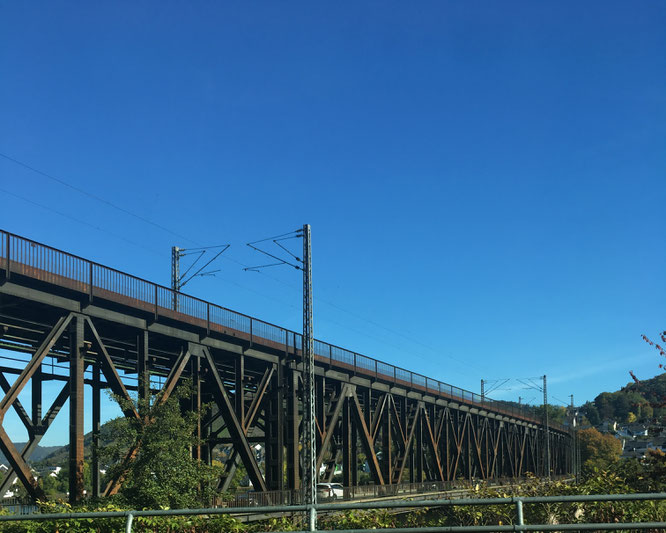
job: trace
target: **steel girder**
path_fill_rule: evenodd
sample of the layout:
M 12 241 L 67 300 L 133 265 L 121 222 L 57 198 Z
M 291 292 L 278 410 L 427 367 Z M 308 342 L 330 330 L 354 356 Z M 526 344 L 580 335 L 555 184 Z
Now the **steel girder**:
M 26 461 L 68 398 L 74 396 L 70 409 L 70 440 L 73 501 L 82 496 L 82 398 L 85 385 L 92 387 L 94 443 L 99 439 L 99 392 L 106 387 L 123 400 L 124 416 L 140 417 L 130 400 L 129 390 L 136 390 L 141 398 L 152 395 L 164 402 L 184 376 L 193 380 L 196 393 L 185 408 L 198 410 L 202 404 L 213 403 L 215 408 L 201 419 L 196 432 L 205 442 L 193 451 L 195 457 L 210 462 L 216 445 L 228 449 L 225 472 L 220 486 L 227 489 L 238 464 L 243 463 L 256 490 L 298 489 L 301 480 L 300 445 L 303 391 L 301 362 L 293 349 L 265 357 L 249 346 L 234 352 L 230 343 L 226 349 L 207 344 L 206 331 L 189 341 L 168 332 L 154 333 L 148 329 L 115 323 L 81 312 L 56 315 L 40 335 L 33 334 L 32 347 L 21 349 L 33 354 L 12 385 L 0 371 L 0 384 L 5 394 L 0 403 L 0 420 L 12 408 L 28 431 L 29 443 L 20 454 L 0 426 L 0 447 L 7 457 L 13 470 L 0 487 L 5 489 L 16 475 L 34 497 L 43 497 L 31 476 Z M 384 384 L 318 367 L 316 378 L 317 467 L 322 467 L 321 480 L 332 480 L 337 465 L 342 465 L 344 485 L 356 485 L 362 481 L 383 485 L 411 482 L 520 477 L 529 472 L 544 476 L 542 429 L 534 424 L 402 389 L 392 389 Z M 48 377 L 68 381 L 42 417 L 41 383 L 47 378 L 41 367 L 46 356 L 68 363 L 71 375 Z M 562 432 L 550 431 L 551 471 L 556 475 L 571 471 L 570 437 Z M 29 409 L 19 399 L 19 393 L 32 381 L 32 404 Z M 93 493 L 99 493 L 99 458 L 93 453 Z M 105 494 L 119 490 L 123 475 L 108 482 Z M 162 389 L 151 387 L 150 374 L 165 377 Z M 128 467 L 142 445 L 137 442 L 124 461 Z M 253 447 L 258 443 L 264 447 L 263 467 Z M 138 381 L 135 387 L 126 386 L 128 374 Z M 92 368 L 92 379 L 83 379 L 86 366 Z

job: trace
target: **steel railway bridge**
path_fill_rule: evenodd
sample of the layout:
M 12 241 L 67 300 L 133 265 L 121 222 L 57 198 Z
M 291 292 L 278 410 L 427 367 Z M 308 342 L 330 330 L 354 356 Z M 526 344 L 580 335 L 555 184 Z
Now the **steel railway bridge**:
M 209 462 L 217 445 L 228 451 L 220 487 L 226 489 L 238 465 L 243 464 L 256 491 L 299 489 L 302 470 L 300 451 L 303 386 L 300 334 L 187 295 L 33 241 L 0 230 L 0 348 L 20 353 L 16 357 L 0 356 L 0 385 L 5 393 L 0 403 L 0 448 L 12 467 L 0 486 L 3 495 L 16 476 L 34 498 L 44 498 L 26 462 L 61 409 L 69 399 L 69 490 L 71 502 L 83 498 L 84 416 L 91 416 L 93 430 L 91 451 L 92 495 L 114 494 L 122 483 L 122 476 L 101 486 L 99 451 L 101 390 L 108 389 L 120 397 L 167 398 L 181 379 L 192 379 L 194 392 L 187 408 L 197 411 L 203 403 L 213 402 L 214 409 L 199 417 L 197 432 L 204 444 L 192 451 L 196 457 Z M 342 465 L 343 485 L 356 486 L 364 469 L 377 486 L 412 482 L 521 477 L 528 473 L 543 476 L 571 473 L 571 436 L 567 430 L 552 424 L 547 428 L 529 412 L 508 403 L 494 401 L 416 373 L 319 341 L 315 341 L 315 369 L 317 465 L 322 482 L 332 479 L 336 464 Z M 27 430 L 30 439 L 24 449 L 18 452 L 5 429 L 4 418 L 12 408 Z M 60 382 L 61 388 L 51 403 L 43 406 L 43 382 Z M 84 412 L 84 394 L 91 396 L 91 413 Z M 125 462 L 129 465 L 138 452 L 138 445 L 129 451 Z M 137 410 L 126 406 L 124 416 L 138 417 Z M 256 444 L 264 450 L 264 457 L 257 459 Z

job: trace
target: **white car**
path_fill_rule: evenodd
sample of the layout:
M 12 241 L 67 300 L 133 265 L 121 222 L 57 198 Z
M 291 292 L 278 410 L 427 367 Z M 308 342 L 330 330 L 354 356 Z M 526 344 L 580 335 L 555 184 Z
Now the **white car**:
M 331 500 L 342 499 L 344 496 L 344 490 L 342 485 L 338 483 L 318 483 L 317 486 L 317 495 L 318 499 L 327 500 Z

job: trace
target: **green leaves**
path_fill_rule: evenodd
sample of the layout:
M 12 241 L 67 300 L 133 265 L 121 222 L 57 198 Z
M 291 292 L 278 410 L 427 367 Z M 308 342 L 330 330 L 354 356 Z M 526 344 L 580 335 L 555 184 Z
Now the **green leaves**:
M 124 481 L 119 493 L 124 503 L 133 508 L 157 509 L 162 508 L 197 508 L 210 506 L 214 497 L 217 493 L 216 484 L 220 474 L 221 466 L 210 466 L 193 458 L 192 449 L 199 444 L 196 435 L 199 414 L 189 412 L 182 414 L 180 406 L 182 401 L 190 400 L 192 393 L 191 383 L 186 382 L 174 390 L 170 397 L 163 402 L 159 397 L 152 404 L 147 400 L 140 400 L 137 407 L 141 417 L 118 419 L 116 440 L 104 452 L 104 457 L 112 464 L 108 476 L 124 475 Z M 125 473 L 124 459 L 128 450 L 140 442 L 136 456 Z

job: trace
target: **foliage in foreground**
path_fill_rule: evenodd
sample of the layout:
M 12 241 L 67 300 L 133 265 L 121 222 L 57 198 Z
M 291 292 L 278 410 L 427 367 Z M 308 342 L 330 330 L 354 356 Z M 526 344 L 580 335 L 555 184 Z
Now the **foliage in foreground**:
M 519 496 L 544 496 L 590 494 L 615 494 L 666 490 L 666 454 L 656 453 L 645 463 L 620 462 L 607 471 L 597 471 L 581 484 L 573 485 L 557 481 L 544 484 L 537 479 L 528 480 L 518 486 L 494 487 L 480 486 L 475 492 L 474 497 L 485 498 Z M 511 505 L 459 506 L 436 507 L 400 514 L 391 514 L 384 510 L 368 511 L 351 511 L 333 516 L 321 516 L 318 527 L 323 530 L 362 529 L 380 529 L 390 527 L 473 525 L 510 525 L 515 523 L 515 507 Z M 609 523 L 650 521 L 666 521 L 666 503 L 642 502 L 588 502 L 582 503 L 525 504 L 524 517 L 527 524 L 593 522 Z M 304 530 L 304 524 L 298 519 L 283 517 L 247 524 L 225 515 L 207 517 L 190 517 L 138 518 L 134 520 L 133 531 L 140 533 L 156 532 L 167 533 L 202 533 L 280 531 Z M 55 522 L 17 522 L 3 523 L 0 529 L 8 533 L 108 533 L 124 530 L 125 518 L 118 519 L 78 520 L 65 519 Z M 42 504 L 42 512 L 72 512 L 72 507 L 66 504 Z M 97 508 L 77 507 L 74 511 L 121 511 L 127 507 L 108 504 Z
M 220 466 L 209 465 L 192 457 L 192 449 L 199 444 L 196 436 L 197 418 L 200 414 L 190 412 L 182 414 L 180 402 L 189 401 L 193 390 L 190 382 L 184 382 L 164 401 L 159 394 L 152 405 L 148 399 L 140 399 L 136 406 L 139 417 L 119 418 L 116 424 L 115 440 L 105 448 L 103 456 L 111 465 L 107 477 L 121 476 L 124 480 L 116 502 L 133 509 L 186 508 L 209 507 L 217 493 L 216 485 L 220 475 Z M 129 449 L 140 443 L 137 455 L 127 469 L 124 465 L 124 460 Z M 123 408 L 130 409 L 134 406 L 121 398 L 116 398 Z

